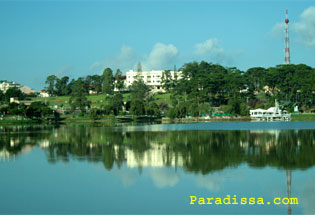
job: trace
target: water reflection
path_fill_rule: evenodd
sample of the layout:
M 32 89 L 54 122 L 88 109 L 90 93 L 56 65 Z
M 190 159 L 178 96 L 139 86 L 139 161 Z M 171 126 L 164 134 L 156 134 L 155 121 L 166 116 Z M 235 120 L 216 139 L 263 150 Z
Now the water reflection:
M 252 131 L 246 130 L 214 131 L 118 131 L 109 127 L 101 127 L 79 125 L 55 127 L 51 126 L 41 127 L 4 127 L 0 128 L 1 135 L 0 140 L 0 156 L 3 161 L 27 152 L 38 146 L 46 152 L 48 160 L 52 163 L 60 161 L 68 162 L 70 158 L 80 160 L 86 160 L 92 162 L 102 162 L 107 170 L 111 170 L 115 164 L 119 167 L 124 163 L 130 168 L 157 167 L 171 166 L 176 167 L 181 167 L 190 172 L 206 174 L 229 167 L 235 167 L 245 162 L 252 167 L 261 167 L 270 166 L 288 170 L 309 168 L 315 165 L 315 130 L 260 130 Z
M 174 206 L 174 202 L 169 201 L 168 209 L 172 212 L 177 212 L 178 208 L 184 208 L 183 212 L 190 212 L 195 213 L 194 208 L 185 203 L 188 193 L 195 192 L 201 196 L 210 194 L 235 194 L 247 196 L 264 194 L 269 197 L 287 197 L 299 195 L 300 200 L 306 213 L 314 213 L 314 182 L 310 180 L 304 180 L 313 177 L 312 169 L 308 171 L 299 171 L 309 169 L 315 165 L 315 130 L 197 130 L 166 130 L 146 131 L 134 129 L 124 129 L 98 126 L 74 125 L 48 126 L 20 126 L 0 127 L 0 161 L 14 161 L 33 150 L 44 156 L 49 162 L 48 167 L 56 167 L 55 163 L 62 164 L 80 163 L 79 169 L 88 175 L 90 167 L 97 166 L 106 177 L 101 176 L 96 172 L 81 180 L 82 175 L 76 175 L 71 178 L 75 182 L 80 176 L 79 184 L 67 185 L 67 189 L 72 188 L 72 192 L 82 189 L 85 185 L 86 181 L 90 181 L 89 190 L 95 182 L 95 192 L 102 186 L 108 185 L 107 190 L 111 187 L 122 196 L 128 196 L 132 205 L 138 203 L 132 201 L 137 192 L 127 192 L 137 187 L 139 193 L 147 191 L 159 195 L 157 191 L 145 183 L 145 178 L 149 178 L 161 192 L 157 199 L 164 201 L 166 187 L 173 190 L 166 195 L 171 195 L 176 192 L 173 197 L 180 198 L 178 204 Z M 281 212 L 287 211 L 290 215 L 293 209 L 300 212 L 298 206 L 288 205 L 282 207 Z M 126 188 L 126 193 L 115 182 L 111 176 L 118 177 Z M 37 157 L 29 167 L 28 171 L 32 171 L 42 160 Z M 232 209 L 227 208 L 225 212 L 233 214 L 235 209 L 244 213 L 246 209 L 241 207 Z M 59 178 L 64 174 L 69 177 L 65 172 L 76 173 L 68 168 L 64 173 L 59 169 Z M 43 168 L 39 169 L 46 172 L 41 177 L 47 176 L 52 168 Z M 106 197 L 107 189 L 94 202 Z M 309 173 L 309 178 L 301 178 L 301 172 Z M 146 204 L 153 204 L 143 195 L 140 201 L 147 201 Z M 182 194 L 182 187 L 194 188 Z M 279 211 L 278 207 L 271 207 L 270 212 Z M 8 179 L 5 184 L 13 180 L 9 176 L 2 179 Z M 40 180 L 44 186 L 49 180 Z M 115 203 L 110 209 L 115 213 Z M 146 211 L 150 211 L 154 206 L 150 205 Z M 108 195 L 107 201 L 112 201 L 112 197 Z M 91 201 L 89 204 L 75 204 L 78 205 L 93 205 Z M 163 207 L 156 205 L 156 211 Z M 205 207 L 202 212 L 209 212 Z M 84 164 L 89 164 L 86 170 Z M 101 201 L 97 206 L 102 207 Z M 248 208 L 255 212 L 255 208 Z M 54 192 L 55 187 L 49 192 Z M 137 182 L 141 181 L 141 186 Z M 34 170 L 33 174 L 38 172 Z M 99 179 L 98 183 L 94 181 Z

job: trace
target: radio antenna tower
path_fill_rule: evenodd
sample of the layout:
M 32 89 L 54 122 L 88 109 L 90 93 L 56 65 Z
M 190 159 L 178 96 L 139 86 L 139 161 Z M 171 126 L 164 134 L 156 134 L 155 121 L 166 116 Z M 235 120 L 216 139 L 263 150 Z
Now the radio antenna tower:
M 289 40 L 289 31 L 288 26 L 289 22 L 288 15 L 288 7 L 286 7 L 286 12 L 285 27 L 285 53 L 284 64 L 290 64 L 290 55 Z

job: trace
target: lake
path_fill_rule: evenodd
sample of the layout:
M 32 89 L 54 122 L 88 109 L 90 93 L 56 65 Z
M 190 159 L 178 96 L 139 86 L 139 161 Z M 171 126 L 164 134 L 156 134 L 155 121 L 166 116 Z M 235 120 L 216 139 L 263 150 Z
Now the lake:
M 70 213 L 93 214 L 107 213 L 134 214 L 237 214 L 269 213 L 278 214 L 315 214 L 315 122 L 209 122 L 207 123 L 128 126 L 107 127 L 101 124 L 37 125 L 0 126 L 0 191 L 0 214 L 24 213 L 33 214 L 66 214 Z M 224 200 L 229 195 L 239 204 L 207 204 L 211 198 Z M 274 198 L 289 198 L 298 198 L 298 204 L 274 204 Z M 249 198 L 263 198 L 264 204 L 249 204 Z M 247 204 L 240 204 L 242 198 L 247 200 Z M 205 204 L 198 204 L 198 200 L 202 203 L 201 197 L 205 199 Z M 189 204 L 196 198 L 193 204 Z

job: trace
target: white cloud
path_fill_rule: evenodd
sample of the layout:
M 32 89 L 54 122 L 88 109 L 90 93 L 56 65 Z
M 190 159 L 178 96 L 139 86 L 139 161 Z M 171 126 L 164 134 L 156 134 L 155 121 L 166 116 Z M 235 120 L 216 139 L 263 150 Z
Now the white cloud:
M 95 62 L 90 66 L 89 73 L 97 74 L 101 74 L 104 69 L 108 67 L 109 67 L 114 70 L 119 69 L 123 72 L 127 71 L 133 67 L 135 62 L 136 62 L 136 55 L 132 47 L 124 45 L 123 45 L 121 49 L 119 54 L 116 55 L 102 61 L 97 61 Z
M 157 187 L 162 188 L 168 186 L 172 187 L 174 186 L 178 183 L 179 179 L 179 177 L 177 173 L 175 172 L 173 168 L 152 168 L 150 172 L 152 178 L 154 182 Z
M 220 47 L 219 46 L 220 41 L 216 38 L 211 38 L 202 43 L 199 43 L 195 45 L 195 49 L 194 53 L 197 55 L 203 56 L 208 55 L 214 55 L 218 56 L 220 55 L 224 55 L 224 49 Z
M 128 168 L 124 169 L 116 169 L 113 171 L 115 175 L 117 175 L 122 181 L 125 187 L 128 187 L 132 185 L 137 181 L 137 176 L 138 178 L 136 171 L 133 170 Z
M 65 65 L 60 68 L 59 69 L 56 73 L 57 78 L 58 77 L 62 77 L 65 76 L 71 77 L 73 76 L 72 72 L 74 68 L 74 66 L 72 65 Z
M 279 23 L 281 22 L 277 23 L 273 26 L 273 27 L 270 33 L 271 33 L 271 36 L 279 37 L 280 39 L 280 37 L 284 38 L 285 34 L 284 36 L 285 30 L 285 23 L 283 22 Z
M 315 6 L 308 7 L 310 8 L 305 9 L 301 15 L 301 21 L 294 24 L 293 25 L 294 29 L 301 37 L 303 43 L 308 46 L 315 46 Z
M 194 47 L 194 55 L 198 57 L 203 59 L 201 60 L 212 61 L 215 63 L 220 63 L 233 64 L 234 58 L 239 56 L 243 54 L 243 51 L 238 51 L 228 52 L 221 47 L 220 44 L 220 40 L 216 38 L 210 38 L 204 42 L 196 44 Z
M 119 54 L 111 57 L 102 61 L 97 61 L 92 64 L 89 69 L 89 73 L 95 74 L 101 74 L 105 67 L 109 67 L 115 70 L 119 68 L 123 73 L 131 69 L 136 69 L 137 64 L 140 60 L 143 70 L 166 69 L 172 67 L 175 61 L 178 56 L 178 49 L 172 44 L 167 45 L 162 43 L 156 43 L 148 56 L 145 56 L 141 59 L 137 58 L 137 56 L 132 47 L 123 45 Z
M 199 187 L 203 187 L 209 190 L 209 191 L 216 192 L 220 190 L 220 187 L 222 183 L 223 183 L 225 179 L 224 178 L 220 178 L 215 176 L 208 175 L 206 176 L 202 176 L 198 175 L 197 177 L 196 175 L 196 183 Z
M 142 62 L 143 70 L 166 69 L 170 68 L 173 65 L 175 61 L 178 56 L 178 49 L 172 44 L 168 44 L 168 45 L 161 43 L 156 43 L 153 48 L 148 57 L 145 57 L 143 63 Z

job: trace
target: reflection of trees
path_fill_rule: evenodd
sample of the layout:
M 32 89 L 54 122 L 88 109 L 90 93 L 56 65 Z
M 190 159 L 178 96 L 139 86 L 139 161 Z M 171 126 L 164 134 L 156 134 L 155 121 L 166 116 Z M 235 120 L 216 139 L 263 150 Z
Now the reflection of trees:
M 295 168 L 304 169 L 309 168 L 315 164 L 315 134 L 314 130 L 301 130 L 299 131 L 289 130 L 280 132 L 278 140 L 271 136 L 258 146 L 250 146 L 257 150 L 262 150 L 256 154 L 252 153 L 248 154 L 247 159 L 248 163 L 253 166 L 266 166 L 266 165 L 283 168 L 284 169 L 297 169 Z M 265 147 L 261 146 L 265 145 Z
M 22 152 L 25 152 L 29 150 L 33 147 L 34 147 L 49 135 L 46 131 L 51 130 L 52 126 L 45 126 L 31 125 L 33 126 L 25 125 L 20 125 L 18 126 L 0 126 L 0 152 L 4 153 L 8 156 L 13 156 L 17 155 Z
M 34 145 L 38 144 L 44 149 L 50 162 L 55 162 L 60 161 L 67 162 L 71 159 L 84 160 L 91 162 L 103 162 L 105 168 L 109 170 L 115 165 L 119 167 L 124 163 L 130 166 L 137 166 L 140 168 L 144 165 L 170 165 L 181 166 L 188 171 L 199 172 L 206 174 L 212 171 L 220 170 L 229 167 L 235 167 L 244 162 L 253 167 L 261 167 L 270 166 L 285 169 L 305 169 L 314 166 L 315 162 L 315 130 L 293 130 L 271 131 L 163 131 L 159 132 L 141 131 L 117 131 L 109 127 L 100 127 L 81 125 L 70 125 L 72 126 L 50 127 L 45 127 L 43 132 L 29 132 L 39 128 L 25 128 L 20 131 L 31 130 L 27 132 L 9 132 L 0 128 L 2 134 L 0 138 L 0 151 L 5 149 L 17 154 L 25 144 Z M 13 135 L 19 144 L 16 146 L 9 145 Z M 39 144 L 46 141 L 50 144 Z

